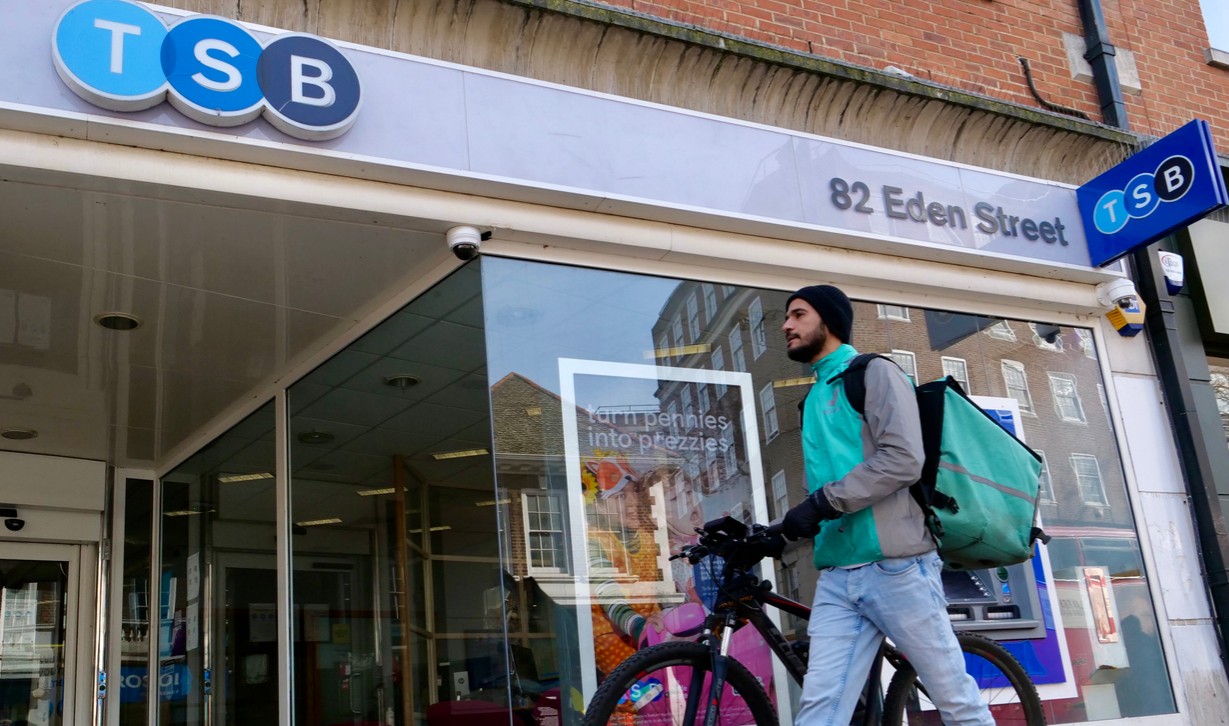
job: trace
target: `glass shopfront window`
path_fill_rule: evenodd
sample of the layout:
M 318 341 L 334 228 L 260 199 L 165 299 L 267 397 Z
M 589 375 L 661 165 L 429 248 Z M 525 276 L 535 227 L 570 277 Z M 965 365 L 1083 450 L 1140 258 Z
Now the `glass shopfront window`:
M 522 630 L 529 616 L 502 564 L 498 533 L 501 527 L 491 465 L 491 430 L 479 271 L 475 264 L 452 275 L 289 389 L 293 601 L 295 617 L 295 724 L 446 724 L 458 718 L 525 708 L 533 674 L 509 667 L 505 634 Z
M 788 360 L 779 330 L 788 293 L 484 256 L 458 270 L 288 389 L 293 721 L 302 725 L 443 724 L 489 719 L 539 725 L 574 723 L 604 675 L 638 648 L 674 636 L 666 627 L 667 614 L 703 613 L 716 596 L 709 573 L 669 559 L 702 522 L 724 516 L 765 523 L 805 496 L 797 406 L 813 380 L 808 367 Z M 1055 539 L 1033 562 L 998 572 L 954 573 L 945 579 L 955 625 L 1006 639 L 1034 677 L 1052 723 L 1174 712 L 1174 705 L 1113 431 L 1099 389 L 1103 382 L 1091 331 L 1037 321 L 1007 320 L 856 300 L 852 342 L 862 351 L 892 355 L 920 382 L 952 374 L 985 406 L 1013 414 L 1018 435 L 1047 458 L 1041 523 Z M 187 685 L 160 689 L 160 723 L 195 723 L 211 707 L 218 723 L 273 721 L 278 690 L 274 517 L 272 411 L 268 406 L 162 480 L 161 668 Z M 808 600 L 817 578 L 806 542 L 760 570 L 782 593 Z M 758 674 L 786 714 L 794 694 L 767 669 Z M 734 655 L 748 661 L 763 644 L 747 637 Z M 212 664 L 211 693 L 199 688 L 206 664 Z M 786 635 L 801 635 L 806 624 L 790 620 Z
M 124 481 L 124 535 L 123 556 L 118 575 L 122 578 L 122 595 L 117 607 L 121 613 L 120 648 L 119 723 L 123 726 L 145 726 L 148 722 L 148 702 L 150 623 L 150 579 L 152 558 L 151 535 L 154 483 L 149 480 L 129 478 Z
M 746 521 L 767 521 L 770 511 L 801 500 L 803 478 L 796 407 L 812 380 L 808 368 L 788 360 L 778 331 L 788 293 L 493 258 L 483 260 L 483 297 L 495 436 L 496 499 L 506 511 L 503 545 L 508 571 L 553 616 L 554 648 L 537 647 L 559 671 L 564 704 L 582 702 L 603 675 L 638 648 L 670 634 L 658 630 L 666 612 L 705 603 L 712 593 L 704 577 L 667 558 L 692 536 L 696 523 L 728 514 Z M 853 342 L 862 351 L 883 353 L 904 364 L 919 382 L 955 373 L 984 406 L 1014 413 L 1019 435 L 1050 462 L 1040 519 L 1055 540 L 1047 552 L 1010 572 L 952 573 L 945 583 L 966 627 L 1006 639 L 1039 684 L 1052 723 L 1174 712 L 1114 433 L 1095 391 L 1103 382 L 1091 331 L 1037 321 L 1000 319 L 897 306 L 886 316 L 875 302 L 856 302 Z M 795 548 L 763 575 L 809 599 L 816 577 L 807 547 Z M 994 611 L 1024 613 L 1030 629 L 988 619 Z M 563 543 L 542 513 L 562 504 Z M 679 319 L 688 320 L 687 337 L 674 330 Z M 547 549 L 555 567 L 541 568 Z M 773 673 L 760 673 L 771 693 Z M 712 396 L 693 395 L 703 385 Z
M 283 686 L 277 668 L 277 632 L 275 450 L 274 405 L 268 403 L 161 479 L 164 506 L 161 515 L 161 569 L 156 621 L 158 690 L 156 701 L 159 725 L 210 723 L 221 724 L 277 723 L 277 690 Z
M 1227 445 L 1229 445 L 1229 359 L 1209 358 L 1210 384 L 1214 392 L 1218 413 L 1222 422 L 1222 426 L 1225 432 Z

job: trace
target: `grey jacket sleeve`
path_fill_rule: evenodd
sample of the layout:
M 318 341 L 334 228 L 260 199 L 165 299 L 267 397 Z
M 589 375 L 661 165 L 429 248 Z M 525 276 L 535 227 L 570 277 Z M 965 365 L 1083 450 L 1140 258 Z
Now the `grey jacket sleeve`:
M 825 485 L 823 489 L 834 508 L 843 512 L 854 512 L 870 506 L 917 481 L 921 473 L 924 457 L 921 429 L 914 388 L 905 374 L 891 361 L 875 358 L 866 368 L 866 396 L 862 439 L 865 459 L 839 480 Z

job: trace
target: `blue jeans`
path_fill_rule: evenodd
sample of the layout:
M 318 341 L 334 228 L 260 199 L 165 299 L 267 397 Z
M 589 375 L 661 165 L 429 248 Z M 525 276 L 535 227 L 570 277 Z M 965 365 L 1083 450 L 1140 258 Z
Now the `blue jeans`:
M 827 568 L 820 575 L 808 628 L 811 643 L 808 669 L 795 722 L 798 726 L 848 726 L 875 656 L 885 635 L 908 657 L 948 726 L 980 725 L 993 726 L 994 722 L 973 678 L 966 673 L 964 659 L 948 617 L 940 573 L 943 564 L 936 552 L 911 557 L 887 559 L 853 569 Z

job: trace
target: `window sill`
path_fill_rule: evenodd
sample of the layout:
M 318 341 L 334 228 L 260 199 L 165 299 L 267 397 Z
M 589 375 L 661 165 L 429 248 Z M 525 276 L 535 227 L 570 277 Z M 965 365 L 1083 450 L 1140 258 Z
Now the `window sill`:
M 1207 64 L 1218 68 L 1229 69 L 1229 51 L 1220 50 L 1213 48 L 1206 48 L 1204 53 Z

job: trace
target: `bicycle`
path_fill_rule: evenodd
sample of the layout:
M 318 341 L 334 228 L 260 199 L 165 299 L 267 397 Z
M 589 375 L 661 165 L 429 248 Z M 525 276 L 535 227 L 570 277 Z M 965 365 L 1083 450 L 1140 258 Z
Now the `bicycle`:
M 767 580 L 762 582 L 750 570 L 769 553 L 771 536 L 768 528 L 725 517 L 695 529 L 700 539 L 671 557 L 695 564 L 708 560 L 719 595 L 701 626 L 673 635 L 699 639 L 666 641 L 638 651 L 613 670 L 597 689 L 581 722 L 587 726 L 610 724 L 702 724 L 706 726 L 763 725 L 779 723 L 773 702 L 752 670 L 729 654 L 736 632 L 750 624 L 796 683 L 802 684 L 810 644 L 787 641 L 765 612 L 765 605 L 807 620 L 811 608 L 773 592 Z M 978 634 L 962 632 L 956 635 L 998 723 L 1042 726 L 1045 722 L 1040 698 L 1026 671 L 1009 651 L 997 642 Z M 886 640 L 871 670 L 853 723 L 866 725 L 940 724 L 940 718 L 905 656 Z M 879 675 L 885 661 L 895 670 L 884 696 Z

